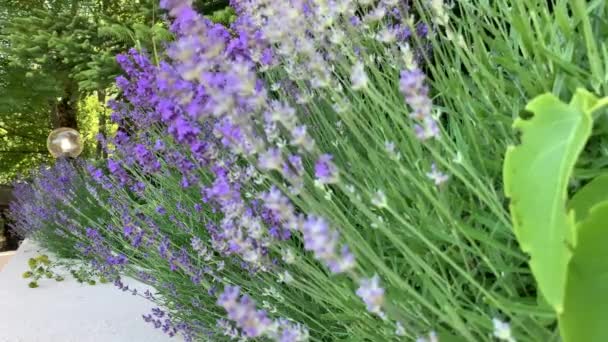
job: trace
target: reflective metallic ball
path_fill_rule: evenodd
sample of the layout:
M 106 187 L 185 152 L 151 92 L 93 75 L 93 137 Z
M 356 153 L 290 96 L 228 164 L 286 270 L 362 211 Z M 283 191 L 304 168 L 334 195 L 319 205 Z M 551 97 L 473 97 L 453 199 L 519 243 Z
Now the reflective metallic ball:
M 75 129 L 63 127 L 53 130 L 49 135 L 47 141 L 47 147 L 52 156 L 56 158 L 63 157 L 67 157 L 76 158 L 83 152 L 83 143 L 79 132 Z

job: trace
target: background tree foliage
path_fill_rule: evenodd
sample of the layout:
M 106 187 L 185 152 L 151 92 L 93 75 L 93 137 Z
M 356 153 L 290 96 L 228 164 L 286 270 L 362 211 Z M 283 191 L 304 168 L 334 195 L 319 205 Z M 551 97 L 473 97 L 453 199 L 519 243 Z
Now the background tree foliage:
M 172 36 L 164 22 L 164 13 L 158 8 L 158 0 L 2 0 L 0 4 L 0 184 L 9 182 L 15 175 L 49 159 L 46 149 L 46 137 L 51 129 L 61 127 L 72 127 L 78 129 L 86 139 L 85 153 L 89 156 L 102 156 L 101 147 L 95 145 L 94 137 L 98 132 L 104 134 L 108 131 L 106 101 L 118 93 L 112 85 L 120 70 L 116 62 L 116 55 L 134 47 L 145 50 L 162 57 L 164 42 L 171 40 Z M 214 20 L 228 24 L 234 17 L 234 13 L 228 6 L 228 0 L 197 0 L 194 5 L 203 13 L 212 15 Z
M 107 0 L 58 0 L 54 1 L 18 0 L 4 0 L 0 4 L 0 183 L 7 181 L 17 173 L 48 159 L 45 144 L 50 129 L 64 126 L 77 128 L 89 137 L 92 128 L 105 132 L 106 111 L 104 106 L 88 106 L 101 110 L 96 113 L 79 111 L 79 104 L 89 96 L 93 96 L 103 105 L 112 93 L 112 83 L 120 71 L 114 57 L 132 46 L 148 48 L 170 38 L 170 34 L 163 24 L 155 1 Z M 79 117 L 88 117 L 87 126 L 79 128 Z M 90 115 L 97 117 L 96 124 L 91 125 Z M 131 32 L 129 39 L 125 39 L 123 32 Z

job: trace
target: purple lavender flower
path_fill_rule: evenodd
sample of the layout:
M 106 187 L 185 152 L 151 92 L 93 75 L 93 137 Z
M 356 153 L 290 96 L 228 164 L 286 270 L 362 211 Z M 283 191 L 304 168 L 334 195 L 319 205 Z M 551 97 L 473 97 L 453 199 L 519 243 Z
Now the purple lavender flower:
M 303 224 L 302 229 L 304 240 L 304 248 L 308 251 L 312 251 L 316 259 L 324 262 L 329 267 L 331 272 L 336 273 L 341 273 L 352 269 L 355 265 L 355 258 L 346 245 L 342 247 L 341 253 L 337 253 L 339 241 L 339 234 L 336 230 L 332 230 L 329 226 L 328 222 L 322 218 L 314 216 L 309 216 Z
M 401 92 L 405 95 L 405 99 L 407 103 L 413 110 L 411 116 L 416 119 L 422 119 L 431 116 L 431 101 L 428 95 L 428 89 L 424 83 L 425 79 L 424 73 L 420 69 L 415 69 L 410 71 L 406 70 L 401 72 L 400 87 Z
M 320 217 L 310 216 L 303 225 L 302 230 L 304 237 L 304 248 L 309 251 L 312 251 L 317 259 L 324 260 L 332 259 L 334 257 L 338 242 L 339 235 L 337 231 L 331 230 L 327 221 Z
M 182 335 L 185 341 L 193 341 L 194 337 L 202 332 L 201 330 L 192 325 L 182 322 L 176 321 L 171 315 L 160 308 L 152 308 L 152 313 L 145 315 L 141 315 L 144 321 L 153 325 L 155 329 L 159 329 L 170 337 L 176 336 L 178 333 Z
M 410 115 L 417 123 L 414 126 L 416 136 L 423 141 L 432 138 L 437 138 L 441 132 L 435 119 L 432 115 L 432 104 L 428 94 L 428 87 L 424 84 L 425 76 L 419 68 L 414 70 L 401 72 L 400 89 L 405 96 L 406 103 L 411 107 L 412 111 Z
M 411 31 L 409 27 L 405 25 L 398 25 L 395 27 L 397 34 L 397 36 L 396 36 L 398 40 L 404 42 L 408 40 L 411 36 Z
M 116 161 L 113 159 L 108 159 L 108 170 L 119 180 L 122 185 L 126 185 L 130 183 L 130 177 L 121 165 L 121 164 Z
M 325 184 L 332 184 L 338 182 L 338 170 L 334 163 L 332 162 L 333 156 L 328 154 L 322 154 L 319 158 L 315 164 L 315 176 L 320 183 Z
M 288 161 L 283 163 L 282 174 L 291 184 L 290 191 L 293 194 L 298 194 L 304 186 L 304 181 L 302 177 L 304 173 L 304 168 L 301 156 L 293 154 L 288 157 Z
M 440 133 L 439 127 L 436 121 L 431 117 L 425 117 L 420 124 L 415 124 L 414 129 L 416 136 L 419 140 L 424 141 L 428 139 L 439 137 Z
M 119 255 L 112 256 L 108 256 L 106 260 L 109 265 L 114 266 L 118 266 L 125 265 L 128 261 L 127 257 L 123 254 L 117 254 Z
M 176 138 L 178 142 L 185 142 L 190 141 L 196 138 L 200 131 L 197 127 L 182 117 L 178 117 L 169 127 L 169 132 Z
M 428 26 L 424 23 L 420 23 L 416 26 L 416 30 L 417 34 L 420 38 L 426 38 L 428 34 Z
M 276 336 L 273 336 L 274 340 L 280 342 L 303 342 L 308 340 L 309 336 L 308 329 L 300 324 L 292 322 L 288 320 L 282 318 L 277 321 L 277 331 Z
M 87 169 L 89 172 L 89 173 L 96 182 L 101 183 L 104 175 L 102 170 L 99 169 L 92 166 L 93 165 L 89 165 L 88 164 Z
M 245 295 L 241 296 L 240 293 L 240 288 L 237 286 L 226 286 L 223 293 L 220 296 L 217 303 L 226 310 L 228 314 L 228 318 L 235 322 L 238 327 L 243 330 L 243 331 L 247 337 L 256 337 L 263 336 L 270 328 L 273 322 L 267 317 L 265 312 L 261 310 L 256 310 L 255 304 L 251 298 Z
M 291 144 L 300 147 L 304 150 L 310 152 L 313 150 L 315 143 L 314 141 L 307 132 L 307 128 L 305 125 L 295 126 L 291 133 L 292 137 Z
M 339 256 L 333 259 L 327 261 L 328 266 L 331 272 L 337 274 L 347 272 L 355 267 L 355 257 L 350 250 L 348 246 L 344 245 Z
M 140 143 L 135 145 L 134 149 L 135 157 L 139 164 L 150 172 L 154 172 L 160 168 L 160 163 L 156 160 L 154 155 L 147 149 L 147 147 Z
M 285 223 L 289 222 L 295 219 L 295 209 L 286 196 L 284 196 L 278 188 L 273 185 L 270 190 L 262 194 L 261 198 L 262 198 L 265 208 L 269 210 L 280 222 Z

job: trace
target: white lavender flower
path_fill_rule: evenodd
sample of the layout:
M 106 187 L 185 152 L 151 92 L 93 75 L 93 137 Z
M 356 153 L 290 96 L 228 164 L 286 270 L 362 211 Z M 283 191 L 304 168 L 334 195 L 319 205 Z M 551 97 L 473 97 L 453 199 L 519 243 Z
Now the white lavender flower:
M 374 0 L 358 0 L 357 2 L 362 6 L 368 6 L 372 4 L 373 2 L 374 4 Z
M 389 27 L 385 27 L 376 34 L 375 38 L 380 42 L 388 44 L 393 43 L 396 41 L 397 37 L 397 32 L 393 29 Z
M 435 331 L 431 331 L 430 333 L 429 331 L 428 337 L 420 337 L 416 339 L 416 342 L 439 342 L 439 338 L 436 332 Z
M 438 25 L 443 26 L 447 24 L 449 20 L 449 17 L 445 7 L 446 7 L 443 1 L 444 0 L 431 0 L 430 3 L 430 8 L 433 13 L 432 20 Z
M 276 148 L 271 148 L 266 151 L 260 154 L 258 161 L 259 167 L 264 170 L 280 170 L 283 162 L 280 150 Z
M 294 279 L 292 275 L 287 271 L 282 272 L 284 273 L 279 273 L 278 276 L 277 282 L 282 283 L 288 284 L 292 282 Z
M 379 6 L 374 9 L 367 14 L 364 19 L 366 22 L 371 23 L 375 22 L 380 21 L 386 16 L 386 8 L 383 6 Z
M 223 335 L 224 335 L 231 338 L 232 339 L 238 339 L 240 335 L 238 331 L 228 320 L 224 319 L 219 319 L 217 322 L 217 327 L 222 331 Z
M 516 341 L 514 337 L 512 335 L 510 325 L 506 322 L 504 322 L 496 318 L 493 318 L 492 323 L 493 321 L 494 330 L 493 335 L 498 339 L 502 341 L 512 342 Z
M 349 248 L 345 244 L 342 249 L 340 256 L 333 259 L 327 261 L 328 266 L 331 272 L 337 274 L 347 272 L 355 267 L 355 256 L 351 253 Z
M 285 263 L 289 264 L 293 264 L 295 262 L 296 258 L 296 257 L 292 249 L 288 248 L 285 248 L 287 249 L 282 250 L 282 259 Z
M 387 200 L 386 196 L 382 190 L 378 190 L 372 195 L 371 202 L 374 206 L 375 206 L 379 208 L 386 208 L 387 206 Z
M 395 335 L 400 336 L 405 336 L 405 329 L 402 323 L 398 321 L 397 320 L 396 325 Z
M 346 36 L 343 30 L 335 28 L 333 29 L 332 30 L 332 34 L 331 34 L 329 39 L 331 43 L 335 45 L 339 45 L 343 43 L 346 37 Z
M 359 60 L 352 68 L 350 80 L 351 82 L 352 89 L 358 91 L 366 88 L 369 81 L 369 79 L 365 71 L 363 63 L 362 64 Z
M 357 296 L 361 298 L 366 305 L 368 311 L 372 313 L 376 314 L 381 317 L 385 317 L 382 309 L 385 299 L 384 293 L 385 291 L 379 284 L 380 279 L 378 275 L 375 275 L 371 278 L 367 279 L 363 279 L 360 281 L 360 285 L 356 292 Z
M 396 146 L 394 142 L 390 141 L 386 141 L 385 144 L 385 149 L 389 156 L 389 158 L 395 161 L 399 161 L 401 158 L 401 154 L 400 152 L 396 150 Z
M 434 185 L 439 186 L 446 182 L 449 178 L 449 176 L 438 169 L 435 163 L 433 163 L 431 167 L 431 171 L 427 173 L 427 177 L 432 180 L 436 184 Z

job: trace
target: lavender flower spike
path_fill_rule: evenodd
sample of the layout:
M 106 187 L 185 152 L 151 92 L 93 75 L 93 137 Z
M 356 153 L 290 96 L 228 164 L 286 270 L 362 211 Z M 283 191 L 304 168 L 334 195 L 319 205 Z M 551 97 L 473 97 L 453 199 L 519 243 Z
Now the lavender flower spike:
M 442 172 L 438 169 L 435 163 L 433 163 L 431 167 L 431 171 L 427 173 L 427 177 L 432 180 L 436 184 L 434 185 L 439 186 L 446 182 L 449 178 L 449 176 Z
M 324 262 L 332 273 L 342 273 L 352 269 L 355 265 L 355 258 L 346 245 L 342 245 L 340 254 L 338 251 L 339 235 L 338 231 L 331 229 L 327 221 L 322 218 L 314 216 L 309 216 L 303 224 L 302 229 L 304 240 L 304 248 L 308 251 L 312 251 L 316 259 Z
M 513 342 L 517 341 L 512 336 L 511 329 L 509 324 L 500 320 L 496 318 L 495 318 L 491 321 L 493 322 L 494 330 L 493 335 L 498 339 L 502 341 Z
M 247 337 L 259 337 L 265 335 L 270 328 L 271 328 L 272 322 L 266 315 L 265 311 L 261 310 L 256 310 L 255 304 L 251 298 L 245 295 L 240 298 L 240 288 L 237 286 L 227 286 L 218 300 L 218 304 L 222 306 L 228 313 L 228 317 L 235 322 L 238 327 L 243 330 L 243 331 Z
M 372 313 L 376 314 L 381 317 L 384 317 L 384 312 L 381 310 L 385 300 L 384 294 L 385 290 L 378 284 L 380 280 L 378 275 L 374 275 L 371 279 L 362 279 L 360 282 L 360 286 L 357 290 L 356 293 L 363 301 L 366 305 L 368 311 Z
M 351 78 L 351 85 L 354 90 L 358 91 L 366 88 L 368 83 L 369 79 L 364 69 L 363 63 L 358 62 L 353 66 L 352 70 L 350 80 Z
M 320 156 L 315 165 L 315 175 L 318 181 L 323 184 L 332 184 L 338 182 L 338 170 L 334 163 L 332 162 L 333 156 L 328 154 L 324 154 Z
M 417 138 L 422 141 L 439 136 L 440 130 L 437 121 L 432 115 L 432 102 L 428 95 L 429 91 L 424 82 L 426 77 L 423 72 L 417 68 L 413 70 L 406 70 L 401 72 L 400 85 L 400 90 L 404 95 L 406 103 L 410 106 L 411 110 L 410 117 L 416 121 L 414 128 Z

